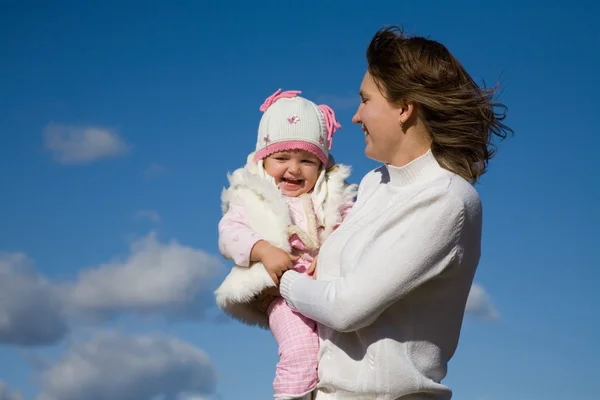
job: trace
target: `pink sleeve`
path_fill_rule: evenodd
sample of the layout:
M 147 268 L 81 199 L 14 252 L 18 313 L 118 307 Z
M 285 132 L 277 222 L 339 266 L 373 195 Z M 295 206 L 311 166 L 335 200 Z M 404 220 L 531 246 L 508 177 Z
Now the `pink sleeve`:
M 341 210 L 341 214 L 342 222 L 345 220 L 352 208 L 354 204 L 354 202 L 352 201 L 350 201 L 343 205 L 343 206 Z M 338 228 L 341 224 L 342 223 L 339 223 L 334 226 L 334 230 Z
M 355 202 L 351 201 L 345 204 L 344 205 L 341 211 L 342 221 L 344 221 L 351 210 Z
M 230 204 L 229 209 L 222 218 L 219 223 L 219 249 L 222 255 L 227 259 L 234 261 L 236 265 L 245 266 L 249 266 L 250 262 L 250 254 L 253 247 L 258 241 L 262 239 L 259 235 L 250 229 L 247 223 L 243 206 Z

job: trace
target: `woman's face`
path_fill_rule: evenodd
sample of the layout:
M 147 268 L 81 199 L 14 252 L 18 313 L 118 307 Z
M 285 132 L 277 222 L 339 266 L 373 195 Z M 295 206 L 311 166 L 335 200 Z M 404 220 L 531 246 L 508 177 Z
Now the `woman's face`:
M 365 135 L 366 146 L 365 151 L 366 156 L 377 161 L 388 164 L 393 162 L 392 161 L 401 148 L 404 137 L 401 127 L 400 120 L 401 109 L 391 103 L 383 96 L 374 80 L 368 71 L 364 77 L 360 89 L 361 104 L 352 119 L 353 123 L 360 124 Z

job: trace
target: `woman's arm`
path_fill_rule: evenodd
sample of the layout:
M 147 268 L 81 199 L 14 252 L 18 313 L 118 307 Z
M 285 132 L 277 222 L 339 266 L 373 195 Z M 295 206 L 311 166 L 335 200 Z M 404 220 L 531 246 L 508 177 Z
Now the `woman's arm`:
M 343 277 L 330 281 L 316 281 L 292 271 L 285 272 L 281 281 L 281 294 L 293 308 L 304 315 L 338 331 L 353 331 L 369 325 L 389 306 L 429 280 L 439 275 L 452 264 L 462 246 L 460 240 L 465 218 L 465 207 L 480 207 L 479 201 L 465 201 L 449 191 L 447 187 L 434 187 L 412 200 L 412 207 L 400 215 L 393 215 L 381 226 L 367 252 L 361 256 L 355 269 Z M 478 213 L 479 209 L 466 211 Z

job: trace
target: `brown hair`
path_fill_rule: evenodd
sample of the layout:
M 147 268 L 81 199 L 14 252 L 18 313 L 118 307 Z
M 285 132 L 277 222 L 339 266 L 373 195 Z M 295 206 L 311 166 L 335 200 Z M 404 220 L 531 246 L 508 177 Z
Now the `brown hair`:
M 506 118 L 507 107 L 502 104 L 493 102 L 493 96 L 499 87 L 489 90 L 478 86 L 459 62 L 441 43 L 421 37 L 407 37 L 399 26 L 383 27 L 374 36 L 366 52 L 369 71 L 385 97 L 394 105 L 412 101 L 432 140 L 432 153 L 441 166 L 474 183 L 485 173 L 489 159 L 495 154 L 496 147 L 492 141 L 494 137 L 505 138 L 512 130 L 501 122 Z

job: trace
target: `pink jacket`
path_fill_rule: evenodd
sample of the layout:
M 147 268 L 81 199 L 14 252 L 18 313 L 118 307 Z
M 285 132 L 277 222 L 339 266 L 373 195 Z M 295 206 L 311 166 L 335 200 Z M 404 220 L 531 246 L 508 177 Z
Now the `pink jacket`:
M 232 260 L 237 266 L 250 266 L 250 254 L 253 247 L 262 238 L 259 234 L 251 230 L 247 222 L 244 208 L 239 205 L 232 204 L 219 223 L 219 248 L 222 255 L 227 259 Z M 313 203 L 313 195 L 307 195 L 312 207 L 308 210 L 314 215 L 308 215 L 304 206 L 302 197 L 285 197 L 289 209 L 291 222 L 303 231 L 308 232 L 310 221 L 316 218 Z M 295 264 L 295 268 L 298 272 L 305 273 L 319 249 L 309 249 L 296 232 L 289 236 L 289 239 L 293 254 L 300 256 Z M 342 209 L 342 220 L 344 220 L 354 204 L 349 202 Z M 317 223 L 317 232 L 322 231 L 323 227 Z

